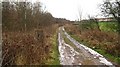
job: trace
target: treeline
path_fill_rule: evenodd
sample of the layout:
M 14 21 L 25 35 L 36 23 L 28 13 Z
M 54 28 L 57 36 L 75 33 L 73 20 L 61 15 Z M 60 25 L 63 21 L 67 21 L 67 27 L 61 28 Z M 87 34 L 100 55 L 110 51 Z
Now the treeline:
M 29 2 L 2 2 L 2 27 L 3 31 L 9 31 L 7 30 L 12 31 L 28 31 L 35 28 L 39 29 L 40 28 L 52 25 L 53 21 L 55 21 L 54 17 L 48 12 L 43 10 L 40 2 L 33 3 Z

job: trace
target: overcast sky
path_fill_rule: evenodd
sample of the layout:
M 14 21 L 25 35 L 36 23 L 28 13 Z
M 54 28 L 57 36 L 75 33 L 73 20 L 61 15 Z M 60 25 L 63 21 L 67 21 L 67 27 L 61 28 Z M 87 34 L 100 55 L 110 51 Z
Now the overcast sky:
M 94 16 L 100 13 L 100 8 L 97 6 L 103 2 L 103 0 L 39 0 L 46 6 L 46 10 L 51 13 L 54 17 L 63 18 L 65 18 L 71 20 L 77 20 L 79 16 L 79 11 L 82 12 L 82 19 L 84 19 L 88 17 L 88 15 Z

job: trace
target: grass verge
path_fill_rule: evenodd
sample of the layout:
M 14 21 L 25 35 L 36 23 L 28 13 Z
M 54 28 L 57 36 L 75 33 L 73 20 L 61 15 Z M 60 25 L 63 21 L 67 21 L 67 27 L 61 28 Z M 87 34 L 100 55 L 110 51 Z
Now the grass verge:
M 50 56 L 46 63 L 48 65 L 60 65 L 59 57 L 58 44 L 57 37 L 57 33 L 55 33 L 51 38 L 51 44 L 52 42 L 51 48 L 49 56 L 50 54 Z

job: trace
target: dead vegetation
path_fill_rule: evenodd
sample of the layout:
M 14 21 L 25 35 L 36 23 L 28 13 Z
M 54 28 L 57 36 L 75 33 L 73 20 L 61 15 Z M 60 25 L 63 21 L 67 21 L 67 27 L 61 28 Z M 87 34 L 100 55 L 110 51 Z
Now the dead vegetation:
M 56 22 L 54 17 L 49 13 L 45 11 L 44 13 L 42 9 L 41 10 L 41 6 L 39 2 L 33 4 L 29 2 L 2 2 L 2 21 L 3 19 L 2 24 L 2 41 L 3 39 L 2 48 L 2 56 L 3 60 L 2 61 L 2 65 L 3 67 L 9 65 L 42 65 L 46 64 L 46 61 L 50 58 L 50 54 L 49 54 L 52 48 L 51 45 L 52 47 L 51 39 L 50 39 L 56 31 L 57 27 L 58 29 L 58 24 L 54 22 Z
M 77 26 L 70 24 L 72 25 L 66 25 L 65 28 L 67 32 L 82 43 L 83 43 L 90 47 L 94 49 L 100 49 L 104 51 L 105 51 L 105 53 L 109 54 L 115 57 L 116 57 L 118 64 L 119 62 L 120 52 L 119 45 L 118 34 L 116 33 L 111 32 L 107 33 L 109 32 L 100 31 L 96 29 L 92 30 L 88 30 L 82 31 L 80 30 L 79 26 Z
M 11 32 L 3 33 L 3 46 L 2 44 L 3 48 L 2 46 L 3 56 L 3 63 L 2 61 L 3 66 L 6 65 L 36 65 L 45 64 L 45 61 L 49 58 L 49 54 L 51 47 L 50 38 L 51 36 L 49 35 L 52 35 L 52 31 L 51 33 L 47 30 L 55 31 L 55 30 L 57 26 L 58 25 L 54 25 L 53 27 L 48 29 L 32 31 L 26 33 L 20 32 Z

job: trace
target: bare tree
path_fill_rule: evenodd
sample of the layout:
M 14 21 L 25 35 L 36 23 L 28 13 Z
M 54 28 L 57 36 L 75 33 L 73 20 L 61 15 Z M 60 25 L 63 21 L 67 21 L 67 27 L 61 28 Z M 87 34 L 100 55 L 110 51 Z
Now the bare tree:
M 118 40 L 120 39 L 120 1 L 119 0 L 109 1 L 111 0 L 106 0 L 102 5 L 101 10 L 102 8 L 102 13 L 103 11 L 104 15 L 109 16 L 111 15 L 112 16 L 117 20 L 118 24 Z M 120 47 L 120 41 L 117 42 L 116 49 L 119 49 Z M 116 52 L 117 56 L 119 56 L 119 53 L 118 52 L 120 51 Z
M 119 26 L 118 31 L 120 35 L 120 1 L 119 0 L 109 1 L 111 0 L 108 0 L 104 1 L 104 2 L 101 6 L 102 13 L 106 16 L 112 16 L 116 19 L 118 23 L 118 28 Z
M 79 18 L 78 18 L 80 22 L 82 19 L 82 11 L 79 7 L 78 10 Z

